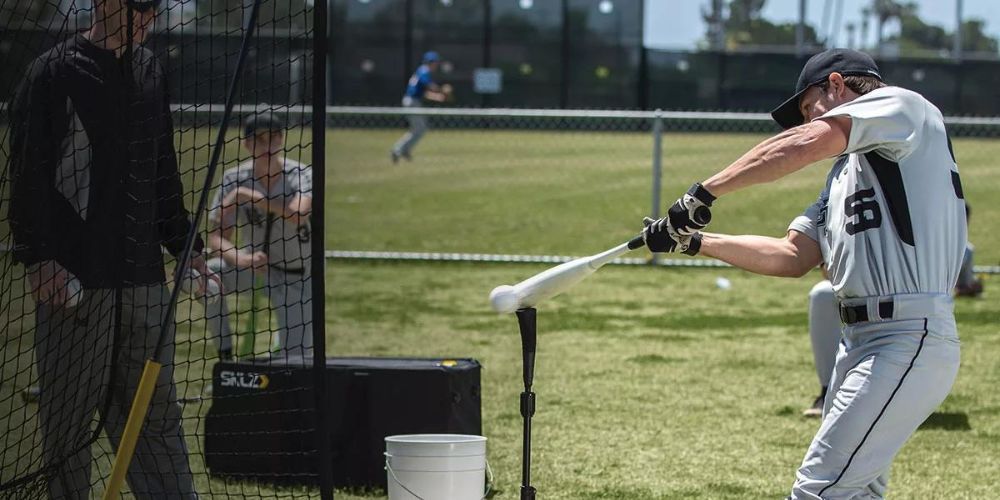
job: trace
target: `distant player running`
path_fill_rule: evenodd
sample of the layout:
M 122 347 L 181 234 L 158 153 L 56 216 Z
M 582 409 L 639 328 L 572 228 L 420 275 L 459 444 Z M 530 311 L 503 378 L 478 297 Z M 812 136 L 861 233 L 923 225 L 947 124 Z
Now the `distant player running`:
M 433 51 L 428 51 L 423 56 L 422 63 L 408 81 L 402 103 L 402 107 L 413 108 L 420 108 L 424 99 L 440 103 L 448 100 L 452 94 L 451 86 L 447 84 L 439 85 L 433 80 L 433 75 L 438 69 L 440 65 L 440 57 L 438 53 Z M 401 137 L 393 147 L 390 153 L 393 164 L 397 163 L 401 157 L 412 161 L 412 150 L 424 135 L 428 127 L 426 117 L 421 115 L 408 115 L 409 131 Z
M 794 95 L 771 114 L 786 131 L 761 143 L 725 169 L 690 190 L 669 209 L 667 218 L 646 222 L 645 238 L 650 250 L 701 253 L 763 275 L 802 276 L 823 260 L 840 303 L 839 314 L 845 325 L 824 408 L 823 421 L 797 473 L 790 499 L 884 498 L 891 461 L 918 427 L 947 396 L 958 372 L 960 353 L 951 292 L 957 281 L 967 239 L 964 197 L 957 167 L 940 110 L 917 93 L 884 84 L 875 63 L 867 54 L 835 48 L 811 57 L 800 74 Z M 755 184 L 772 182 L 817 161 L 837 157 L 817 202 L 792 222 L 784 239 L 700 233 L 715 198 Z
M 209 215 L 210 231 L 207 242 L 209 249 L 218 255 L 208 262 L 208 267 L 221 276 L 225 292 L 247 292 L 253 289 L 255 275 L 263 277 L 267 295 L 278 316 L 280 357 L 303 357 L 312 355 L 312 317 L 310 217 L 312 202 L 312 168 L 288 158 L 283 154 L 285 124 L 271 113 L 262 113 L 247 119 L 244 125 L 243 147 L 253 155 L 252 159 L 224 172 L 221 186 L 214 198 Z M 216 340 L 220 355 L 224 359 L 231 356 L 233 348 L 226 301 L 220 300 L 206 304 L 206 316 L 209 329 Z M 235 244 L 237 228 L 243 237 L 249 240 L 245 248 Z

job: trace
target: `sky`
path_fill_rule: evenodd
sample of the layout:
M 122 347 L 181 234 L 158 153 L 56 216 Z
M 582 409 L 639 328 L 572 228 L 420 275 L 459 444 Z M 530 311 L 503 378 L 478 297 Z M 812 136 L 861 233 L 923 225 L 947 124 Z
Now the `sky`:
M 696 42 L 704 37 L 705 25 L 701 17 L 701 10 L 710 6 L 711 0 L 644 0 L 646 5 L 645 34 L 645 46 L 653 48 L 678 49 L 692 48 Z M 951 32 L 956 25 L 956 0 L 910 0 L 918 3 L 920 16 L 927 22 L 941 26 Z M 963 0 L 963 19 L 977 17 L 986 20 L 986 32 L 992 36 L 1000 37 L 1000 0 Z M 768 0 L 762 15 L 773 22 L 797 22 L 799 0 Z M 871 4 L 871 0 L 843 0 L 842 19 L 838 36 L 840 46 L 847 46 L 846 32 L 843 28 L 850 22 L 860 25 L 860 12 L 863 7 Z M 806 0 L 806 16 L 809 23 L 823 32 L 822 23 L 825 0 Z M 874 29 L 869 29 L 869 46 L 874 42 Z M 829 0 L 831 4 L 830 11 L 834 10 L 837 0 Z M 886 32 L 891 33 L 893 27 L 888 26 Z

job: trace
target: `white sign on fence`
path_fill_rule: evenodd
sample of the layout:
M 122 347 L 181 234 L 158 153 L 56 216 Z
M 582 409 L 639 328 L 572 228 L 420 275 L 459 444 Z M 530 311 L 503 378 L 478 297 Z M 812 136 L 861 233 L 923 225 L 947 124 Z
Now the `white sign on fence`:
M 498 68 L 475 68 L 473 74 L 474 92 L 481 94 L 499 94 L 502 90 L 502 70 Z

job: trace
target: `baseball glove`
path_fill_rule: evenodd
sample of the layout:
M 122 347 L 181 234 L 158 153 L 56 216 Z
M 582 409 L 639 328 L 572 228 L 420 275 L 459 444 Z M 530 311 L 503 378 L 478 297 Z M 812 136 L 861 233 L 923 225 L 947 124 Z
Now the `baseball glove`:
M 451 84 L 444 83 L 446 84 L 442 84 L 440 90 L 445 96 L 446 102 L 450 102 L 454 100 L 454 90 Z

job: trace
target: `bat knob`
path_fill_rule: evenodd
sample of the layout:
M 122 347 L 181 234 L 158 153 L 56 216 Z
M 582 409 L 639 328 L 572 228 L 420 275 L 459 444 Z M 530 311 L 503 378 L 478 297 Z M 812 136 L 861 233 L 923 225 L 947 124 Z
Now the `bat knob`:
M 702 225 L 707 225 L 711 221 L 712 217 L 711 212 L 709 208 L 705 206 L 700 206 L 694 210 L 693 218 L 695 222 Z
M 630 250 L 634 250 L 645 246 L 645 240 L 641 234 L 629 241 L 627 246 Z

